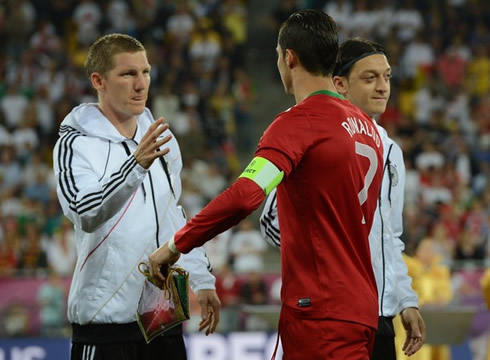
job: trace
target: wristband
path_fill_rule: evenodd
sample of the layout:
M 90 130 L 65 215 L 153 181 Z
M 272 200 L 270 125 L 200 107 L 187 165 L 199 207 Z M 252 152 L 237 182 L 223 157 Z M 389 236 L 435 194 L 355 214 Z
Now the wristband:
M 174 240 L 174 236 L 172 236 L 170 240 L 168 242 L 168 247 L 171 252 L 175 254 L 180 254 L 180 252 L 176 247 Z

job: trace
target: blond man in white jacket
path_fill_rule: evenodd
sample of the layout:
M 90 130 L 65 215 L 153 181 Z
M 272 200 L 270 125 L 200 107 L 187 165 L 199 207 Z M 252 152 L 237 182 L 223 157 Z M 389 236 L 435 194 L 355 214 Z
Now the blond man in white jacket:
M 182 161 L 178 144 L 161 118 L 155 121 L 146 104 L 150 82 L 150 68 L 145 49 L 139 41 L 127 35 L 111 34 L 98 39 L 89 50 L 85 66 L 93 87 L 97 91 L 98 103 L 77 105 L 66 117 L 60 126 L 60 136 L 54 148 L 54 170 L 57 181 L 57 193 L 65 215 L 74 223 L 78 258 L 68 299 L 68 317 L 73 329 L 71 359 L 187 359 L 181 326 L 170 330 L 147 345 L 136 323 L 137 304 L 145 279 L 138 269 L 138 263 L 144 260 L 186 222 L 185 216 L 178 202 L 181 192 L 180 176 Z M 181 265 L 190 272 L 190 284 L 201 305 L 201 327 L 208 334 L 215 330 L 219 317 L 220 303 L 215 291 L 215 278 L 210 272 L 210 265 L 202 247 L 182 257 Z

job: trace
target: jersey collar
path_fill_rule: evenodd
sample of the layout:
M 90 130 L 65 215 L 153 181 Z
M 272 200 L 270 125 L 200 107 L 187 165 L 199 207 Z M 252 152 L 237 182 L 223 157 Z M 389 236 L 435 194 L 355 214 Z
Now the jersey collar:
M 340 94 L 327 90 L 319 90 L 312 93 L 307 97 L 310 97 L 319 94 L 327 95 L 330 96 L 338 98 L 342 100 L 345 100 L 344 96 L 343 96 Z

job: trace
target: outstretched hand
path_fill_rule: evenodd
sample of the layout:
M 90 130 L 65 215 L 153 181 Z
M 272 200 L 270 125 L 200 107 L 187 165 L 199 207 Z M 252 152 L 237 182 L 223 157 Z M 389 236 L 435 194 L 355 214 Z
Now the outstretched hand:
M 402 350 L 404 351 L 405 355 L 410 356 L 414 354 L 421 348 L 425 341 L 426 335 L 426 331 L 425 324 L 417 308 L 405 308 L 401 313 L 401 319 L 404 327 L 406 331 L 406 338 Z
M 170 140 L 172 136 L 168 135 L 160 139 L 159 138 L 169 127 L 168 123 L 163 123 L 164 119 L 161 117 L 152 124 L 142 138 L 135 151 L 134 156 L 136 160 L 143 168 L 148 169 L 155 159 L 167 154 L 170 151 L 169 148 L 159 149 Z
M 149 257 L 149 268 L 152 279 L 158 287 L 162 288 L 165 281 L 165 277 L 162 273 L 161 269 L 166 267 L 166 265 L 172 265 L 180 258 L 180 254 L 175 253 L 171 251 L 168 247 L 168 242 L 159 248 L 154 251 Z

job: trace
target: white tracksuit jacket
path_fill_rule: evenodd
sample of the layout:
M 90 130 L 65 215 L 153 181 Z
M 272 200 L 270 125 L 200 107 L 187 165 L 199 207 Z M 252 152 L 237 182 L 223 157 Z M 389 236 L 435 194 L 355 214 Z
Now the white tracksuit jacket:
M 411 287 L 412 280 L 408 275 L 407 268 L 402 258 L 402 252 L 404 248 L 404 244 L 400 239 L 403 229 L 402 215 L 404 195 L 405 169 L 402 152 L 400 148 L 387 134 L 384 128 L 376 126 L 382 138 L 384 153 L 383 179 L 378 203 L 369 237 L 371 259 L 377 284 L 379 304 L 379 316 L 393 317 L 407 307 L 418 307 L 418 297 Z M 266 240 L 274 247 L 280 247 L 280 232 L 277 211 L 276 193 L 275 189 L 269 194 L 260 219 L 261 231 Z
M 180 176 L 182 161 L 178 144 L 174 137 L 164 146 L 171 148 L 164 160 L 156 159 L 148 171 L 137 163 L 133 155 L 139 141 L 154 120 L 148 108 L 138 118 L 137 130 L 133 140 L 123 137 L 99 110 L 96 104 L 83 104 L 74 108 L 61 124 L 60 135 L 53 152 L 54 170 L 57 181 L 57 194 L 65 215 L 74 223 L 78 258 L 70 290 L 68 302 L 68 318 L 70 322 L 82 325 L 91 324 L 123 324 L 135 321 L 137 305 L 145 278 L 137 269 L 139 261 L 148 261 L 148 256 L 160 245 L 166 242 L 186 222 L 184 212 L 177 203 L 181 193 Z M 178 263 L 190 272 L 190 284 L 193 291 L 215 288 L 215 278 L 209 271 L 210 265 L 203 248 L 197 248 L 187 255 L 182 256 Z M 169 176 L 163 171 L 166 160 Z M 169 183 L 169 178 L 172 184 L 173 194 Z

